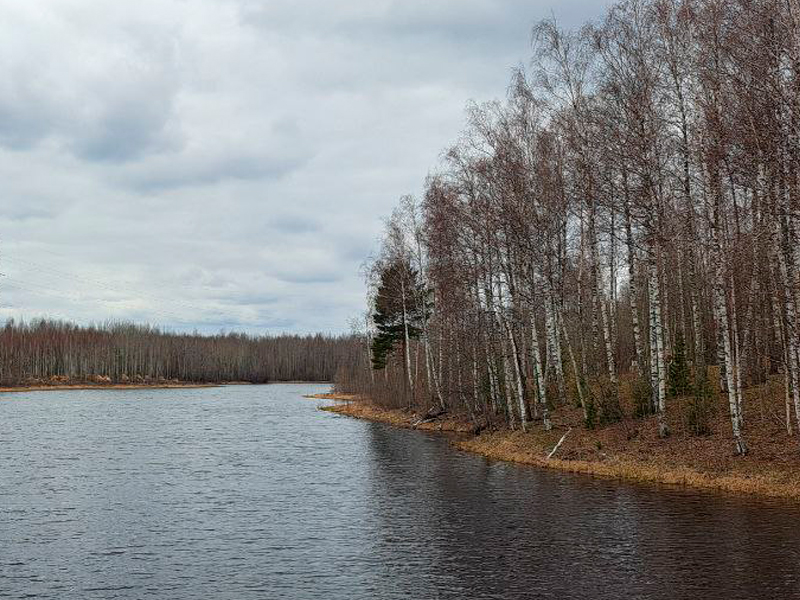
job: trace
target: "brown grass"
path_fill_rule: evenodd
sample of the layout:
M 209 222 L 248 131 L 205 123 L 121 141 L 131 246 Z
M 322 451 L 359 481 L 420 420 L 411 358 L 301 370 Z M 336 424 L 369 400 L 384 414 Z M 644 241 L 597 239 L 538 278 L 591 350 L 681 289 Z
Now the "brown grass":
M 335 400 L 348 400 L 344 403 L 331 406 L 322 406 L 321 410 L 366 420 L 385 423 L 404 428 L 455 433 L 470 433 L 474 431 L 474 426 L 468 422 L 455 418 L 437 419 L 433 421 L 418 423 L 420 417 L 416 412 L 397 409 L 388 409 L 382 408 L 355 396 L 333 394 Z
M 563 433 L 559 432 L 551 446 L 544 446 L 542 434 L 524 434 L 520 432 L 495 432 L 474 437 L 468 440 L 453 442 L 456 447 L 494 459 L 608 478 L 650 483 L 676 485 L 741 494 L 800 499 L 800 478 L 797 474 L 783 470 L 770 468 L 754 474 L 750 468 L 733 469 L 728 472 L 700 471 L 685 463 L 665 465 L 659 455 L 653 455 L 648 459 L 621 454 L 609 454 L 592 460 L 545 458 Z M 563 444 L 568 445 L 569 437 Z
M 357 396 L 352 394 L 330 393 L 319 393 L 317 394 L 305 395 L 304 398 L 319 400 L 325 400 L 350 401 L 356 400 Z
M 83 384 L 68 384 L 36 385 L 9 387 L 0 387 L 0 393 L 13 393 L 39 391 L 89 390 L 100 389 L 173 389 L 196 388 L 218 387 L 222 384 L 200 383 L 155 383 L 149 384 L 145 383 L 129 384 L 110 384 L 102 383 L 90 384 L 87 383 Z
M 745 457 L 735 456 L 727 413 L 721 404 L 712 420 L 712 434 L 703 438 L 689 435 L 683 422 L 682 401 L 672 400 L 667 418 L 673 433 L 668 439 L 658 438 L 656 419 L 629 420 L 596 430 L 583 428 L 580 409 L 562 407 L 557 411 L 553 430 L 548 432 L 539 425 L 531 424 L 527 433 L 515 431 L 489 431 L 451 442 L 458 448 L 495 459 L 603 477 L 650 483 L 676 485 L 722 492 L 794 499 L 800 500 L 800 440 L 787 437 L 785 428 L 776 416 L 781 414 L 783 398 L 774 382 L 768 386 L 749 390 L 746 438 L 751 452 Z M 380 408 L 359 397 L 336 397 L 349 402 L 322 408 L 330 412 L 410 428 L 420 417 L 411 411 Z M 468 421 L 450 418 L 421 424 L 417 428 L 432 431 L 472 433 L 475 427 Z M 547 455 L 570 427 L 571 431 L 553 459 L 547 460 Z

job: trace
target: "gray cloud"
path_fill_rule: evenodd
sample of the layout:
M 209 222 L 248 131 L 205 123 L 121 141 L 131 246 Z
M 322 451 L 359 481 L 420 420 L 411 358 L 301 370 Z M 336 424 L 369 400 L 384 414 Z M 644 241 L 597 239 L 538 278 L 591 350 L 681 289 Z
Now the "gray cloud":
M 176 55 L 176 44 L 171 31 L 155 19 L 124 22 L 124 9 L 119 16 L 108 10 L 88 11 L 92 3 L 70 2 L 30 2 L 3 6 L 1 64 L 6 75 L 0 83 L 0 140 L 11 148 L 23 149 L 50 139 L 83 159 L 107 161 L 128 160 L 171 144 L 169 123 L 172 118 L 174 99 L 180 88 L 180 73 Z
M 271 331 L 341 331 L 363 307 L 364 291 L 359 266 L 374 248 L 384 218 L 401 195 L 416 192 L 444 146 L 457 138 L 468 99 L 485 100 L 504 95 L 510 68 L 528 59 L 530 24 L 553 13 L 567 26 L 601 14 L 606 0 L 300 0 L 142 0 L 126 3 L 91 0 L 30 0 L 3 4 L 0 13 L 0 173 L 0 228 L 0 317 L 50 316 L 87 322 L 121 319 L 145 320 L 176 329 Z

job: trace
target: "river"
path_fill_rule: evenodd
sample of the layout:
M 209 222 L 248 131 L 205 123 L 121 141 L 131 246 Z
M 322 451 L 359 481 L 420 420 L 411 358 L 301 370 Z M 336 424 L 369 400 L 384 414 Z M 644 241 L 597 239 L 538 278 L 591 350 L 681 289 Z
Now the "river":
M 800 598 L 800 508 L 794 504 L 626 484 L 496 462 L 452 449 L 442 437 L 354 420 L 316 410 L 320 402 L 301 397 L 328 389 L 319 385 L 268 385 L 176 390 L 101 390 L 2 394 L 0 398 L 0 598 L 95 599 L 324 599 L 329 600 L 585 598 L 590 599 L 649 598 L 679 599 Z

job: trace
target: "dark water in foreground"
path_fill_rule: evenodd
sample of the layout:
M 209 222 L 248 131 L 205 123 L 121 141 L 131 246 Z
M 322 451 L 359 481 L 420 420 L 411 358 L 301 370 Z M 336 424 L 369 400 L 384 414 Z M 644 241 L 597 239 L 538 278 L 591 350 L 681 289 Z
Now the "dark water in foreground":
M 656 598 L 800 598 L 800 506 L 626 485 L 492 462 L 452 450 L 441 438 L 317 412 L 318 403 L 299 396 L 325 387 L 281 385 L 188 390 L 54 392 L 6 395 L 0 398 L 0 597 L 71 599 L 383 599 Z

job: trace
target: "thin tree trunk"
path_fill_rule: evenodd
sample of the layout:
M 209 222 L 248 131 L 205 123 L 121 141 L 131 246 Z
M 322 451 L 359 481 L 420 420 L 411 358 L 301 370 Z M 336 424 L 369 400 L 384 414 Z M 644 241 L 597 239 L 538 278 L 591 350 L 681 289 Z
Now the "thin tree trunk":
M 628 256 L 629 296 L 629 301 L 631 313 L 637 369 L 640 375 L 644 375 L 644 350 L 641 333 L 641 328 L 639 320 L 638 301 L 638 283 L 636 273 L 635 251 L 633 239 L 631 218 L 629 202 L 626 191 L 626 196 L 624 208 L 626 241 Z
M 658 274 L 658 267 L 657 252 L 655 244 L 651 242 L 648 252 L 648 277 L 650 328 L 650 366 L 653 396 L 653 406 L 658 417 L 659 435 L 665 438 L 670 432 L 665 420 L 666 404 L 666 374 L 664 354 L 663 327 L 661 312 L 660 286 Z
M 720 238 L 720 201 L 721 191 L 716 173 L 711 174 L 713 202 L 710 228 L 712 246 L 714 253 L 714 306 L 716 319 L 720 333 L 721 347 L 720 351 L 722 360 L 720 367 L 724 366 L 725 372 L 726 391 L 728 398 L 734 440 L 738 454 L 744 455 L 748 452 L 741 430 L 742 421 L 736 391 L 730 327 L 728 315 L 723 266 L 723 256 Z
M 554 374 L 559 394 L 559 403 L 563 404 L 566 399 L 563 365 L 561 357 L 560 338 L 556 320 L 556 313 L 552 287 L 546 276 L 544 282 L 545 318 L 546 336 L 546 346 L 548 359 L 547 370 L 547 374 Z
M 549 431 L 552 427 L 549 417 L 549 412 L 547 404 L 547 396 L 543 376 L 538 331 L 536 323 L 535 311 L 532 309 L 530 318 L 532 339 L 531 339 L 533 358 L 533 366 L 535 387 L 537 391 L 538 404 L 540 408 L 542 416 L 544 428 Z

